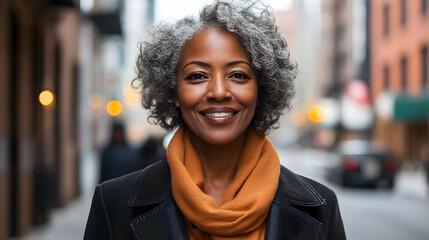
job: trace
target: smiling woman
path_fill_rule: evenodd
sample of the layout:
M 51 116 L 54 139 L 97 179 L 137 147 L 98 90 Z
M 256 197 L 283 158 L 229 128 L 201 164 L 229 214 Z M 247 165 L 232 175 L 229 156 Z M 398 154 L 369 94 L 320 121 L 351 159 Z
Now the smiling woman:
M 145 108 L 150 109 L 150 122 L 158 124 L 168 130 L 172 130 L 184 124 L 180 109 L 174 107 L 173 100 L 177 85 L 177 73 L 179 60 L 186 43 L 193 38 L 196 33 L 206 28 L 215 28 L 222 29 L 234 35 L 239 42 L 240 49 L 245 52 L 249 62 L 258 80 L 258 103 L 251 125 L 261 133 L 267 133 L 272 129 L 278 127 L 277 123 L 284 110 L 290 108 L 290 102 L 295 93 L 294 86 L 294 81 L 296 73 L 296 64 L 290 59 L 286 41 L 277 30 L 270 8 L 264 5 L 259 1 L 234 1 L 232 5 L 226 1 L 218 5 L 214 4 L 206 6 L 201 12 L 199 19 L 185 18 L 173 24 L 162 23 L 152 30 L 152 37 L 141 43 L 140 48 L 141 52 L 137 61 L 138 77 L 134 83 L 141 83 L 142 103 Z
M 229 32 L 215 28 L 207 28 L 195 34 L 193 38 L 184 45 L 179 61 L 177 75 L 177 91 L 174 99 L 176 106 L 180 106 L 181 114 L 186 125 L 196 136 L 205 142 L 214 145 L 221 145 L 230 144 L 238 140 L 238 145 L 242 147 L 246 128 L 253 118 L 257 102 L 257 83 L 256 74 L 252 69 L 250 60 L 241 46 L 237 37 Z
M 276 150 L 266 136 L 276 125 L 283 110 L 289 108 L 294 91 L 293 83 L 297 66 L 290 60 L 286 41 L 277 31 L 272 14 L 267 6 L 258 1 L 237 1 L 216 1 L 204 7 L 198 19 L 186 18 L 174 24 L 162 24 L 153 29 L 151 38 L 140 45 L 140 53 L 137 63 L 138 76 L 134 82 L 140 83 L 143 106 L 150 111 L 150 120 L 169 130 L 178 128 L 167 149 L 166 159 L 135 173 L 103 183 L 96 188 L 84 239 L 211 239 L 345 239 L 344 230 L 335 195 L 330 189 L 309 179 L 296 175 L 281 165 Z

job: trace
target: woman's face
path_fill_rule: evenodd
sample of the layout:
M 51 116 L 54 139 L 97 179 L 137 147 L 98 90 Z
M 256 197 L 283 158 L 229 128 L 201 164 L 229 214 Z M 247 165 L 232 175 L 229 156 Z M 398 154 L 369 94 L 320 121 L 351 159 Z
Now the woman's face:
M 196 33 L 192 39 L 185 44 L 180 56 L 177 72 L 177 92 L 174 101 L 180 108 L 183 120 L 196 137 L 211 145 L 222 145 L 230 143 L 243 136 L 253 117 L 257 103 L 257 97 L 258 89 L 256 75 L 251 66 L 251 62 L 236 36 L 226 31 L 215 28 L 207 28 Z

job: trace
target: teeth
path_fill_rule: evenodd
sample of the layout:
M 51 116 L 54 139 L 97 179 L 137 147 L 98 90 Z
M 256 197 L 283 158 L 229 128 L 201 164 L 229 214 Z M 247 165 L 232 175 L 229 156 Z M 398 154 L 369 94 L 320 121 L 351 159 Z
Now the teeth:
M 224 117 L 234 114 L 231 112 L 218 112 L 214 113 L 208 113 L 204 114 L 207 116 L 214 117 Z

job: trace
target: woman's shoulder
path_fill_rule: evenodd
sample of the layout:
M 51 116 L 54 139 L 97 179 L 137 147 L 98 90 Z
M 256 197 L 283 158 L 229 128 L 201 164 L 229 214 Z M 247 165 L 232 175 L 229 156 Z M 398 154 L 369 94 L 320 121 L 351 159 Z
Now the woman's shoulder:
M 163 192 L 159 187 L 164 183 L 169 182 L 169 172 L 167 163 L 163 160 L 155 163 L 143 169 L 118 178 L 106 181 L 98 185 L 95 190 L 89 215 L 84 239 L 132 239 L 129 221 L 135 217 L 134 207 L 138 207 L 145 203 L 154 203 L 151 201 L 161 198 L 163 193 L 167 191 L 165 186 Z M 168 178 L 160 182 L 159 178 Z
M 282 166 L 279 182 L 279 186 L 276 194 L 275 201 L 282 206 L 295 208 L 301 212 L 301 216 L 306 216 L 313 220 L 315 220 L 323 226 L 323 231 L 326 235 L 326 239 L 346 239 L 341 216 L 336 195 L 333 190 L 321 183 L 294 173 L 286 168 Z
M 165 160 L 161 160 L 150 165 L 145 168 L 123 176 L 106 181 L 98 185 L 97 187 L 102 193 L 105 199 L 123 199 L 124 201 L 130 199 L 144 189 L 146 192 L 149 188 L 153 188 L 154 179 L 164 178 L 168 175 L 169 177 L 169 170 L 168 165 Z
M 310 206 L 321 206 L 326 204 L 326 201 L 335 200 L 336 202 L 336 197 L 334 191 L 320 182 L 311 179 L 297 174 L 283 166 L 282 165 L 281 172 L 279 182 L 278 193 L 291 203 L 294 204 Z

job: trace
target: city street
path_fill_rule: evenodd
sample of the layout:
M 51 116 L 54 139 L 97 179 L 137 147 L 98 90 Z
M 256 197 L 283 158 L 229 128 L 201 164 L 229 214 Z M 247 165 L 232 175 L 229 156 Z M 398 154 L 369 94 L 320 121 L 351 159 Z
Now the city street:
M 285 150 L 279 152 L 283 165 L 287 166 L 295 172 L 319 181 L 330 187 L 336 192 L 348 240 L 378 240 L 382 239 L 397 240 L 422 240 L 429 239 L 429 230 L 428 226 L 429 218 L 429 198 L 428 189 L 425 179 L 425 173 L 422 171 L 402 171 L 397 175 L 395 188 L 391 191 L 386 189 L 370 189 L 344 188 L 336 185 L 325 180 L 327 171 L 334 163 L 336 156 L 325 152 L 321 152 L 313 150 Z
M 425 182 L 425 173 L 421 171 L 409 171 L 401 172 L 397 178 L 395 188 L 391 191 L 384 189 L 352 189 L 339 187 L 325 180 L 327 171 L 333 164 L 336 156 L 329 153 L 306 149 L 296 149 L 292 150 L 278 150 L 282 164 L 299 174 L 315 179 L 331 187 L 337 194 L 348 240 L 382 240 L 386 239 L 393 240 L 425 240 L 429 238 L 429 230 L 428 226 L 429 216 L 429 196 L 427 186 Z M 79 200 L 68 207 L 53 212 L 51 221 L 49 225 L 35 229 L 32 234 L 21 239 L 35 240 L 74 239 L 82 239 L 85 223 L 87 219 L 92 192 L 88 193 Z M 95 170 L 94 159 L 87 159 L 88 164 L 85 168 Z

